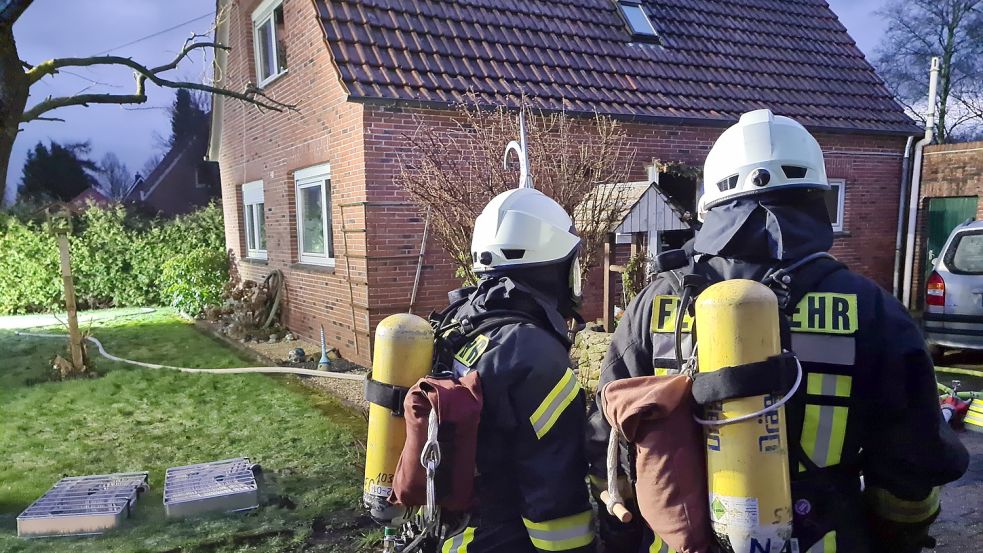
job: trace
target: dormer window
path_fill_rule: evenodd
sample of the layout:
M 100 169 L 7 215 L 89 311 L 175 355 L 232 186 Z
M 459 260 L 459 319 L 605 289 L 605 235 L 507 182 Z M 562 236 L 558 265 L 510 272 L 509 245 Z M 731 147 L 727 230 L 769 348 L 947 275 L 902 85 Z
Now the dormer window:
M 622 15 L 632 32 L 633 40 L 644 41 L 658 41 L 658 35 L 641 1 L 637 0 L 618 0 L 618 4 Z

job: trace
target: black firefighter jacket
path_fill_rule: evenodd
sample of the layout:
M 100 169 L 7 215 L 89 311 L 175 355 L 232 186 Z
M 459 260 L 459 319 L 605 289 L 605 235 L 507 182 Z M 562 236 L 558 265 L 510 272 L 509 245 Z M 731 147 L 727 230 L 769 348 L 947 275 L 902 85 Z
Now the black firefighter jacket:
M 870 280 L 844 269 L 832 273 L 806 294 L 786 320 L 790 348 L 801 361 L 805 373 L 799 391 L 786 407 L 789 441 L 802 447 L 789 447 L 795 534 L 800 551 L 811 553 L 865 553 L 869 551 L 918 551 L 921 547 L 904 533 L 905 524 L 926 529 L 939 510 L 939 487 L 961 476 L 969 460 L 965 449 L 941 418 L 932 362 L 919 330 L 902 305 Z M 701 241 L 697 236 L 695 262 L 679 271 L 660 273 L 627 307 L 603 363 L 599 389 L 614 379 L 665 373 L 676 369 L 673 333 L 680 277 L 687 272 L 701 273 L 712 282 L 738 277 L 760 281 L 771 266 L 787 266 L 809 253 L 827 250 L 832 240 L 826 215 L 804 216 L 798 211 L 750 202 L 728 214 L 730 221 L 709 220 L 700 233 L 715 232 Z M 603 477 L 609 427 L 598 409 L 591 414 L 588 447 L 592 477 Z M 684 359 L 690 356 L 690 332 L 683 333 Z M 899 549 L 884 542 L 896 538 L 908 549 Z
M 460 375 L 476 370 L 480 377 L 484 401 L 478 436 L 476 489 L 478 506 L 469 529 L 443 543 L 442 552 L 493 552 L 536 553 L 541 551 L 584 553 L 594 550 L 593 520 L 586 482 L 587 466 L 583 437 L 586 426 L 585 396 L 570 366 L 565 322 L 548 297 L 508 277 L 484 279 L 454 316 L 455 321 L 492 309 L 520 310 L 530 315 L 542 324 L 507 324 L 478 337 L 455 354 L 454 369 Z

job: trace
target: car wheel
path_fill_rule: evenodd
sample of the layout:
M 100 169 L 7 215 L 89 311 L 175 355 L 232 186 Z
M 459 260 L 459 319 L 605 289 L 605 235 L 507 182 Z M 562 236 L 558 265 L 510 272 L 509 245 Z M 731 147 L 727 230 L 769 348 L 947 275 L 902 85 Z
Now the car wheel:
M 928 350 L 932 358 L 934 363 L 940 363 L 942 360 L 946 350 L 944 347 L 937 345 L 932 344 L 928 346 Z

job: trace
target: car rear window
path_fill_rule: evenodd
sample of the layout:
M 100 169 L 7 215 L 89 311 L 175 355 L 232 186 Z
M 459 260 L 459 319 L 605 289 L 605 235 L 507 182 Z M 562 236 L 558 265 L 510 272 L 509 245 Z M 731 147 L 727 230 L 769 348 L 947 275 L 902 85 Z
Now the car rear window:
M 952 252 L 946 262 L 950 269 L 954 272 L 969 274 L 983 274 L 983 233 L 964 233 L 958 236 L 955 242 L 951 248 Z

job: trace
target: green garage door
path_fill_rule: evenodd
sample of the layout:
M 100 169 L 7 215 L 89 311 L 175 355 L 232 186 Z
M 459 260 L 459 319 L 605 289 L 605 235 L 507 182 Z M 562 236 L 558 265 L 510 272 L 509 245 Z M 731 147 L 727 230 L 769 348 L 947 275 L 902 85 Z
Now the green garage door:
M 977 196 L 959 197 L 929 198 L 926 219 L 927 236 L 923 267 L 925 276 L 929 273 L 935 260 L 952 230 L 958 225 L 971 218 L 975 218 L 978 202 Z

